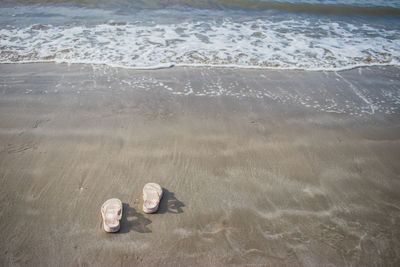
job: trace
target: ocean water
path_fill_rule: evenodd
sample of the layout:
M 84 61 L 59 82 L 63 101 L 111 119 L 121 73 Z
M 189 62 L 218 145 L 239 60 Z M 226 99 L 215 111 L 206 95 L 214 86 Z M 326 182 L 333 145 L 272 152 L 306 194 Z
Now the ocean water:
M 250 68 L 294 69 L 317 70 L 342 70 L 362 66 L 385 65 L 400 65 L 400 1 L 390 0 L 353 0 L 349 1 L 341 0 L 281 0 L 277 1 L 261 0 L 172 0 L 168 1 L 154 0 L 119 0 L 115 1 L 97 0 L 75 0 L 67 1 L 33 0 L 15 1 L 7 0 L 0 3 L 0 63 L 54 62 L 61 63 L 77 63 L 98 64 L 126 68 L 149 69 L 176 66 L 208 66 Z

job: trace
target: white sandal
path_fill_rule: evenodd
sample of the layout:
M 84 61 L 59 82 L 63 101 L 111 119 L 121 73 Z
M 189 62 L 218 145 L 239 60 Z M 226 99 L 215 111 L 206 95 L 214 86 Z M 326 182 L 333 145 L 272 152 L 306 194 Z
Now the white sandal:
M 163 191 L 160 185 L 155 183 L 148 183 L 144 186 L 143 191 L 143 197 L 144 201 L 143 206 L 143 211 L 146 213 L 153 213 L 157 211 L 159 206 L 159 204 L 163 194 Z
M 101 208 L 101 212 L 103 220 L 103 227 L 106 232 L 115 232 L 119 231 L 120 227 L 120 222 L 122 215 L 122 204 L 121 200 L 114 198 L 108 200 L 103 204 Z

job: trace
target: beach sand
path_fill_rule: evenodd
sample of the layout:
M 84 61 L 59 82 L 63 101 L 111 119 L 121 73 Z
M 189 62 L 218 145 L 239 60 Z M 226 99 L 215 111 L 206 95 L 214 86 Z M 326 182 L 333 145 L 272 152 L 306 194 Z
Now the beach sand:
M 47 64 L 1 64 L 0 70 L 0 265 L 99 266 L 160 265 L 223 265 L 227 264 L 320 265 L 400 266 L 400 73 L 397 67 L 360 68 L 341 72 L 323 72 L 198 68 L 176 68 L 156 70 L 129 70 L 102 66 Z M 108 234 L 101 229 L 100 206 L 111 197 L 121 198 L 124 210 L 120 233 Z M 165 190 L 158 214 L 142 213 L 142 188 L 146 182 L 158 182 Z

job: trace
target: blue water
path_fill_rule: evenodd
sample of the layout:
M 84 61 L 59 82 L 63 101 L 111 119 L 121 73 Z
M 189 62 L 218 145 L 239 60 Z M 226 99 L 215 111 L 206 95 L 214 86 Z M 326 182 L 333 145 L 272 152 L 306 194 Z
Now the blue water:
M 342 1 L 324 0 L 293 1 L 289 0 L 271 1 L 218 0 L 214 1 L 184 0 L 159 1 L 155 0 L 140 1 L 124 0 L 110 1 L 89 0 L 85 1 L 4 1 L 0 3 L 0 63 L 53 62 L 100 64 L 129 68 L 154 68 L 176 66 L 210 66 L 252 68 L 301 69 L 312 70 L 337 70 L 369 65 L 400 65 L 400 1 Z

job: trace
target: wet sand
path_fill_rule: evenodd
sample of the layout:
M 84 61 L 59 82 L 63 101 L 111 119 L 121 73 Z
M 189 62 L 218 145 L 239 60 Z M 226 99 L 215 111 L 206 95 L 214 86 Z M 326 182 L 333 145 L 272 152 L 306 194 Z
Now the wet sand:
M 37 64 L 2 65 L 0 71 L 0 265 L 100 266 L 161 265 L 193 265 L 264 264 L 277 265 L 400 266 L 400 80 L 399 67 L 365 68 L 336 73 L 292 71 L 177 68 L 148 71 L 118 69 L 80 65 Z M 120 233 L 107 235 L 101 228 L 100 208 L 105 199 L 118 197 L 125 204 Z M 146 182 L 158 182 L 165 190 L 159 213 L 148 215 L 141 211 L 141 190 Z

